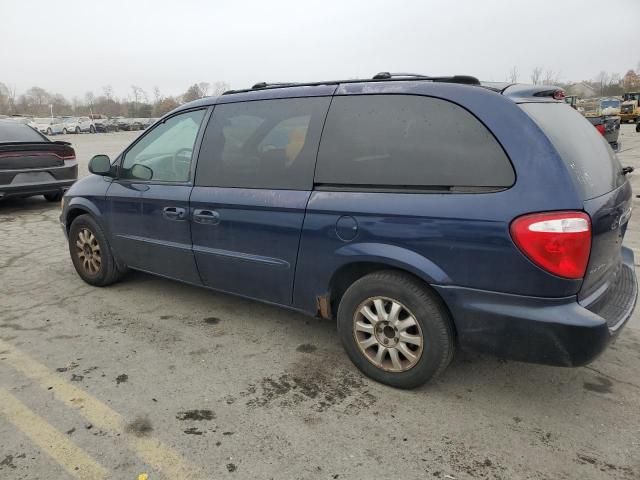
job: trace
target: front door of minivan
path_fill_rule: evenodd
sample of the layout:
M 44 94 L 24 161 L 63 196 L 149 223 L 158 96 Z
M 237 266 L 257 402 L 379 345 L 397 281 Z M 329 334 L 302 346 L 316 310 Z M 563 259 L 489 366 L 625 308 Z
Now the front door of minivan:
M 313 181 L 313 173 L 321 129 L 330 101 L 330 97 L 314 97 L 255 101 L 217 105 L 205 132 L 198 160 L 195 185 L 191 197 L 193 250 L 203 282 L 212 288 L 280 304 L 290 304 L 301 229 Z
M 116 250 L 127 264 L 134 268 L 196 284 L 201 284 L 193 255 L 191 241 L 189 198 L 192 188 L 194 149 L 206 110 L 200 109 L 177 114 L 157 124 L 124 153 L 118 177 L 106 193 L 111 206 L 111 228 Z

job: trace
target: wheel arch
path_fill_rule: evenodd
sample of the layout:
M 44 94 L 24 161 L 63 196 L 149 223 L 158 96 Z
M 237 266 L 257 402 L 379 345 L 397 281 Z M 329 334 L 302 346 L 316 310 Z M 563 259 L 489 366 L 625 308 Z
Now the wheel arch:
M 349 260 L 341 264 L 333 273 L 328 282 L 326 299 L 329 301 L 331 317 L 336 318 L 337 309 L 342 297 L 351 284 L 368 274 L 384 270 L 392 270 L 409 275 L 417 279 L 437 297 L 448 311 L 454 325 L 450 310 L 444 300 L 431 285 L 443 285 L 450 284 L 451 280 L 445 272 L 432 261 L 412 251 L 392 245 L 370 244 L 361 244 L 344 247 L 340 250 L 349 249 L 348 253 L 344 251 L 337 253 L 342 255 L 349 254 Z M 352 255 L 354 250 L 358 250 L 359 255 Z
M 72 222 L 79 216 L 85 214 L 91 215 L 100 225 L 104 229 L 106 229 L 101 219 L 101 214 L 98 208 L 90 202 L 84 199 L 75 196 L 70 202 L 65 213 L 65 228 L 68 234 Z

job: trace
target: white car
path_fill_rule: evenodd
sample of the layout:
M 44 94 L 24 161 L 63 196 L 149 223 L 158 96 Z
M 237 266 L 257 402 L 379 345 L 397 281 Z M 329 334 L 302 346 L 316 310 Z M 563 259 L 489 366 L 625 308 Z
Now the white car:
M 61 118 L 54 117 L 48 117 L 44 118 L 35 118 L 33 127 L 39 131 L 48 135 L 60 134 L 63 133 L 64 125 Z
M 77 134 L 83 132 L 95 133 L 95 127 L 93 121 L 88 117 L 68 117 L 63 119 L 63 134 L 71 133 L 75 133 Z

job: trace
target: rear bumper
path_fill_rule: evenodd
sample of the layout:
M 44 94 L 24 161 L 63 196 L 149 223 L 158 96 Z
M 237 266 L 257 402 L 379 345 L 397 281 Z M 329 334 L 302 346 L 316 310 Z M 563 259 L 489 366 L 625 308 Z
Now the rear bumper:
M 15 196 L 24 196 L 41 194 L 67 190 L 77 179 L 77 170 L 78 168 L 76 160 L 69 162 L 65 162 L 64 166 L 49 167 L 33 169 L 11 170 L 0 170 L 0 199 Z
M 633 265 L 633 252 L 623 247 L 623 262 L 619 277 L 609 290 L 590 305 L 584 306 L 578 303 L 576 297 L 554 298 L 529 297 L 457 287 L 435 287 L 447 304 L 452 314 L 461 348 L 486 353 L 513 360 L 561 366 L 577 366 L 589 363 L 605 350 L 610 341 L 618 334 L 630 318 L 635 307 L 638 292 L 637 281 Z
M 47 193 L 51 193 L 68 190 L 76 180 L 61 180 L 57 181 L 44 183 L 33 183 L 14 185 L 0 185 L 0 199 L 16 196 L 35 195 Z

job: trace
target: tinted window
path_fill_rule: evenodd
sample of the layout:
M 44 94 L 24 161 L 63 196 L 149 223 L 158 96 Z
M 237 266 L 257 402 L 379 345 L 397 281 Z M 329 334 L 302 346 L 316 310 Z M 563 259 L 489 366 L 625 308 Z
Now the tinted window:
M 204 136 L 197 167 L 196 185 L 228 187 L 286 189 L 308 189 L 312 187 L 313 173 L 321 129 L 330 99 L 325 97 L 280 99 L 217 105 Z
M 433 186 L 508 187 L 514 183 L 514 172 L 506 155 L 491 133 L 474 117 L 461 107 L 443 100 L 426 97 L 402 95 L 363 95 L 335 97 L 330 108 L 320 147 L 315 182 L 323 184 L 337 184 L 379 186 L 426 187 Z
M 0 142 L 48 142 L 49 140 L 43 137 L 33 129 L 27 125 L 10 121 L 0 121 Z
M 550 140 L 567 166 L 573 173 L 583 198 L 588 199 L 602 195 L 616 188 L 624 183 L 624 177 L 621 173 L 621 166 L 616 156 L 604 138 L 591 123 L 580 114 L 565 104 L 545 103 L 527 103 L 520 106 L 537 123 Z
M 138 163 L 150 167 L 153 172 L 152 180 L 178 182 L 188 182 L 194 145 L 205 110 L 197 110 L 176 115 L 159 124 L 131 148 L 126 154 L 122 166 L 120 178 L 135 179 L 131 168 Z

